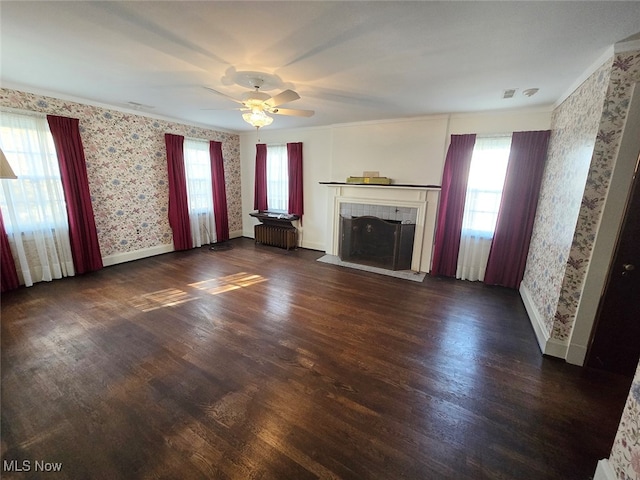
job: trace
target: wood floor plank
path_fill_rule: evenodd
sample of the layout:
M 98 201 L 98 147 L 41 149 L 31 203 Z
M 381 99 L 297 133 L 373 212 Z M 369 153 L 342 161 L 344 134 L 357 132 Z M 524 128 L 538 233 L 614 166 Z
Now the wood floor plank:
M 2 478 L 91 479 L 410 479 L 587 479 L 594 473 L 597 461 L 608 455 L 629 387 L 629 379 L 573 366 L 541 355 L 517 291 L 428 276 L 422 284 L 316 262 L 322 253 L 300 249 L 289 252 L 236 238 L 232 249 L 214 252 L 205 247 L 112 266 L 98 272 L 19 289 L 1 296 Z M 35 471 L 36 462 L 62 462 L 60 473 Z M 31 470 L 18 472 L 15 467 L 26 465 Z

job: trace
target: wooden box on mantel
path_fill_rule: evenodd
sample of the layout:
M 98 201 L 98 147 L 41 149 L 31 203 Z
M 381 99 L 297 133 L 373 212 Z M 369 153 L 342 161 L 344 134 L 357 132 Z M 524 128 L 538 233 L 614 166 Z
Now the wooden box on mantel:
M 354 184 L 368 184 L 387 185 L 391 185 L 391 179 L 387 177 L 357 177 L 351 176 L 347 178 L 347 183 Z

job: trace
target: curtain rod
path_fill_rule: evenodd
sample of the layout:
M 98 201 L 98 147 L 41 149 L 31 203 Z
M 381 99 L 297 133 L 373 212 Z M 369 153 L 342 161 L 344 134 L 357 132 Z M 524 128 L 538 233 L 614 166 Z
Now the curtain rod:
M 497 134 L 478 134 L 477 133 L 476 138 L 501 138 L 512 137 L 512 133 L 499 133 Z
M 208 142 L 211 140 L 207 139 L 206 139 L 194 137 L 184 136 L 184 139 L 187 140 L 195 141 Z
M 221 140 L 218 140 L 209 138 L 207 139 L 192 137 L 187 136 L 183 136 L 185 140 L 200 141 L 207 142 L 214 141 L 222 143 L 225 143 Z
M 39 118 L 46 118 L 47 113 L 40 112 L 36 112 L 29 110 L 20 109 L 11 107 L 2 106 L 0 109 L 0 113 L 10 113 L 17 114 L 34 117 Z

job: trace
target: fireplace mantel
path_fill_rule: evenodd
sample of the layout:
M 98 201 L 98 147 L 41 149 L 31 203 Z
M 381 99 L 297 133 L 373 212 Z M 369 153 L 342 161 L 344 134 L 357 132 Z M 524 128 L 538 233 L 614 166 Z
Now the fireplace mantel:
M 328 238 L 327 253 L 338 256 L 340 241 L 340 212 L 342 203 L 349 203 L 392 206 L 401 207 L 409 207 L 417 209 L 417 216 L 411 270 L 418 272 L 429 272 L 430 268 L 440 186 L 434 185 L 421 185 L 399 184 L 384 185 L 374 184 L 355 184 L 344 182 L 318 182 L 328 187 L 329 192 L 327 213 L 329 212 L 327 223 Z
M 337 186 L 348 186 L 382 188 L 410 188 L 427 189 L 431 189 L 440 190 L 442 186 L 436 185 L 431 185 L 409 184 L 387 184 L 389 185 L 381 184 L 353 183 L 342 182 L 318 182 L 322 185 Z

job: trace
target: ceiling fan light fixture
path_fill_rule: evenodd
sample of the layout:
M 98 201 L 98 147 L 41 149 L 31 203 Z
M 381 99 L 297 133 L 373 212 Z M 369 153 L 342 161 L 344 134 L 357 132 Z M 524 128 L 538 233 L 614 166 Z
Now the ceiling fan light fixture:
M 254 127 L 258 128 L 270 125 L 273 121 L 273 118 L 267 115 L 264 111 L 260 110 L 255 110 L 243 114 L 242 116 L 245 121 Z

